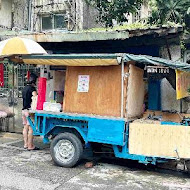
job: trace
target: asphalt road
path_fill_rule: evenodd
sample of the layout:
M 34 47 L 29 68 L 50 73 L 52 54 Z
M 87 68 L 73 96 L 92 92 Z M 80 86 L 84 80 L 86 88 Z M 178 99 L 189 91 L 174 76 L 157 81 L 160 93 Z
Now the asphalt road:
M 85 161 L 83 160 L 76 168 L 62 168 L 54 165 L 54 164 L 49 153 L 49 146 L 45 146 L 41 143 L 41 139 L 36 139 L 36 143 L 43 149 L 39 151 L 28 151 L 23 149 L 22 137 L 18 135 L 14 136 L 0 133 L 0 190 L 14 190 L 18 189 L 25 190 L 31 189 L 32 190 L 40 190 L 44 189 L 51 190 L 55 189 L 58 190 L 107 190 L 117 189 L 120 190 L 137 190 L 141 189 L 148 190 L 150 189 L 155 190 L 178 190 L 182 189 L 185 190 L 190 189 L 190 176 L 179 173 L 175 173 L 161 172 L 153 169 L 149 170 L 146 166 L 142 168 L 137 166 L 133 168 L 130 164 L 122 161 L 106 161 L 106 159 L 97 163 L 93 168 L 87 169 L 84 167 Z

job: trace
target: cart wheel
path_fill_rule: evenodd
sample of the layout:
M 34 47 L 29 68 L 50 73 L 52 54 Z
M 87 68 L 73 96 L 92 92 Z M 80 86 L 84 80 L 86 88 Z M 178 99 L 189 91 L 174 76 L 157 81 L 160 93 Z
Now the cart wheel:
M 55 163 L 56 164 L 63 167 L 72 167 L 77 164 L 81 157 L 83 152 L 83 147 L 81 142 L 77 136 L 73 134 L 69 133 L 66 132 L 58 135 L 53 139 L 51 143 L 50 150 L 52 158 Z
M 187 169 L 187 171 L 190 175 L 190 160 L 189 160 L 185 162 Z

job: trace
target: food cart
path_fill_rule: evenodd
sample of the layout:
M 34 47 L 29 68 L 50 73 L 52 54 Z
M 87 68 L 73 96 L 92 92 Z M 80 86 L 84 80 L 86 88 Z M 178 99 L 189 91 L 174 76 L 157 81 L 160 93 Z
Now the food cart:
M 115 157 L 125 159 L 136 160 L 140 163 L 147 164 L 154 164 L 166 162 L 170 160 L 184 160 L 186 164 L 190 158 L 190 131 L 188 115 L 184 115 L 177 113 L 173 114 L 169 113 L 170 117 L 166 117 L 168 113 L 147 110 L 145 102 L 146 96 L 145 84 L 149 74 L 155 73 L 163 75 L 163 77 L 170 76 L 170 71 L 181 72 L 187 74 L 190 69 L 190 65 L 180 62 L 175 62 L 159 58 L 141 55 L 121 54 L 87 54 L 79 55 L 68 54 L 70 55 L 28 55 L 22 57 L 24 63 L 28 64 L 51 65 L 62 65 L 66 66 L 66 74 L 63 107 L 62 112 L 49 112 L 41 110 L 30 111 L 34 116 L 34 120 L 28 117 L 29 122 L 33 129 L 35 135 L 41 135 L 45 144 L 51 141 L 50 151 L 53 160 L 57 165 L 65 167 L 74 167 L 82 157 L 83 151 L 86 147 L 94 147 L 94 142 L 97 145 L 109 147 Z M 188 95 L 187 90 L 182 93 L 181 90 L 184 81 L 179 77 L 176 88 L 180 98 Z M 185 82 L 186 86 L 190 85 L 189 80 L 187 75 Z M 184 117 L 176 119 L 176 115 Z M 176 80 L 175 73 L 173 78 Z M 157 92 L 156 88 L 153 92 Z

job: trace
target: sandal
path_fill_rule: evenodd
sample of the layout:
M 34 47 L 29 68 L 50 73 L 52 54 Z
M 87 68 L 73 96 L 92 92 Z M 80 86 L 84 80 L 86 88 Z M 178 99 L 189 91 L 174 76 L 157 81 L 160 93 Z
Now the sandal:
M 24 147 L 24 149 L 28 149 L 28 147 Z
M 28 151 L 39 150 L 41 149 L 37 147 L 33 148 L 35 149 L 27 149 Z

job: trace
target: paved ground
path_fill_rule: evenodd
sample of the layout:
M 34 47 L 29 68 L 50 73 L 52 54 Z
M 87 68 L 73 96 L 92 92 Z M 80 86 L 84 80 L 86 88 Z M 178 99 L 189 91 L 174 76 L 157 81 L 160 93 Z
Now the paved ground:
M 97 165 L 90 169 L 85 169 L 84 165 L 85 161 L 81 162 L 77 167 L 70 169 L 63 168 L 55 166 L 52 161 L 49 152 L 49 146 L 45 146 L 41 143 L 41 139 L 36 139 L 36 144 L 44 149 L 34 152 L 23 150 L 22 136 L 18 135 L 0 133 L 0 190 L 14 190 L 18 189 L 29 190 L 27 189 L 36 190 L 48 189 L 65 190 L 97 190 L 115 189 L 122 190 L 131 189 L 135 190 L 140 189 L 151 190 L 175 190 L 184 189 L 182 190 L 190 189 L 190 176 L 179 173 L 161 173 L 155 169 L 143 168 L 143 169 L 137 165 L 137 167 L 132 167 L 130 163 L 119 161 L 109 161 L 99 162 Z

